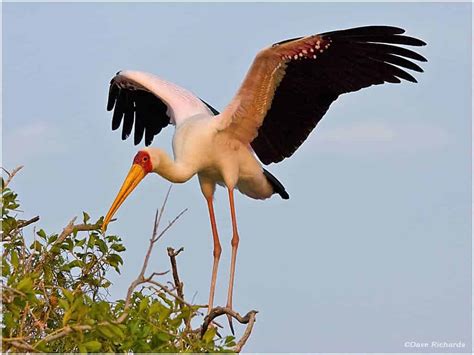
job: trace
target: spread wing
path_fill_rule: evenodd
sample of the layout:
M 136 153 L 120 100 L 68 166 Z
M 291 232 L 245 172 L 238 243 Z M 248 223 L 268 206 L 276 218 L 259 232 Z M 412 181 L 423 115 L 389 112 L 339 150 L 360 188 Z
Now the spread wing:
M 262 162 L 266 164 L 277 162 L 291 156 L 304 141 L 322 118 L 331 104 L 339 95 L 386 82 L 399 83 L 403 80 L 416 82 L 415 78 L 405 70 L 423 71 L 413 60 L 425 62 L 425 58 L 417 53 L 398 45 L 419 46 L 426 45 L 421 40 L 403 35 L 404 29 L 385 26 L 368 26 L 324 33 L 305 37 L 296 38 L 276 43 L 260 52 L 255 59 L 235 97 L 223 112 L 221 128 L 243 143 L 250 144 Z
M 189 91 L 149 73 L 134 71 L 120 71 L 110 82 L 107 110 L 110 111 L 114 110 L 112 121 L 112 129 L 117 130 L 122 123 L 122 140 L 128 139 L 134 127 L 134 141 L 135 145 L 139 144 L 144 137 L 146 146 L 151 144 L 155 135 L 161 132 L 163 128 L 170 124 L 178 124 L 187 118 L 200 113 L 211 115 L 217 111 Z

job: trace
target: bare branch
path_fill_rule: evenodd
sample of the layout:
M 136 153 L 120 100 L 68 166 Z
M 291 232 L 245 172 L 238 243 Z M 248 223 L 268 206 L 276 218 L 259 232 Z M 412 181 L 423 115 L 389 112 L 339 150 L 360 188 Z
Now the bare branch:
M 13 340 L 15 341 L 11 341 L 10 344 L 18 349 L 25 350 L 29 352 L 38 352 L 38 350 L 37 350 L 30 345 L 23 341 Z
M 14 177 L 23 167 L 22 165 L 21 165 L 14 169 L 13 169 L 11 173 L 9 173 L 6 169 L 2 168 L 4 172 L 9 176 L 4 184 L 3 188 L 6 188 L 12 180 Z
M 184 300 L 183 284 L 180 280 L 177 268 L 176 256 L 185 249 L 182 247 L 176 251 L 173 248 L 169 247 L 167 249 L 168 255 L 169 255 L 172 268 L 172 273 L 174 281 L 175 287 L 177 291 L 178 296 Z
M 256 320 L 256 315 L 259 311 L 253 310 L 249 311 L 243 318 L 240 314 L 231 309 L 223 307 L 214 307 L 210 312 L 205 318 L 204 322 L 201 328 L 201 336 L 203 336 L 207 330 L 212 321 L 216 318 L 224 314 L 230 315 L 232 317 L 242 324 L 247 324 L 247 326 L 242 337 L 237 343 L 233 350 L 236 352 L 240 352 L 243 347 L 248 339 L 252 331 L 254 324 Z
M 183 250 L 184 252 L 184 247 L 179 248 L 176 252 L 173 248 L 169 247 L 167 249 L 169 257 L 170 256 L 175 257 L 181 253 Z
M 53 244 L 53 246 L 61 244 L 66 238 L 76 231 L 90 231 L 99 229 L 101 227 L 101 223 L 89 224 L 74 224 L 77 218 L 78 217 L 74 217 L 67 225 Z M 42 258 L 37 265 L 35 271 L 37 271 L 42 268 L 42 265 L 50 259 L 55 254 L 51 252 L 43 254 Z
M 20 220 L 16 228 L 16 229 L 20 229 L 25 227 L 29 225 L 38 221 L 39 221 L 40 217 L 38 216 L 36 216 L 29 220 Z
M 240 353 L 240 352 L 246 343 L 251 334 L 254 325 L 256 321 L 256 311 L 253 311 L 255 312 L 250 314 L 249 321 L 245 330 L 244 333 L 241 338 L 237 343 L 233 350 L 238 353 Z
M 54 245 L 60 244 L 61 243 L 69 236 L 74 232 L 85 231 L 90 231 L 99 229 L 101 227 L 101 223 L 89 224 L 77 224 L 75 225 L 74 223 L 77 218 L 78 217 L 74 217 L 63 230 L 56 241 L 55 240 Z

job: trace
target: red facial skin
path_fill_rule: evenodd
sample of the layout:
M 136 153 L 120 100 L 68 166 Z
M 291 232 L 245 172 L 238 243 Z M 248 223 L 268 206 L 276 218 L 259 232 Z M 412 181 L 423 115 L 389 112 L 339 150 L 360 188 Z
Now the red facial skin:
M 137 164 L 141 166 L 143 168 L 146 173 L 150 173 L 153 169 L 150 156 L 148 152 L 144 151 L 139 151 L 136 155 L 133 161 L 133 164 Z

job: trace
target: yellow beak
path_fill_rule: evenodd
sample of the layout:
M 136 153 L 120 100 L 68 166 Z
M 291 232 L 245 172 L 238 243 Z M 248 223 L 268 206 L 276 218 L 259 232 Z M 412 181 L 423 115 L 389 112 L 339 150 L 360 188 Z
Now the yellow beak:
M 119 192 L 106 216 L 102 225 L 102 232 L 105 232 L 108 224 L 113 217 L 115 213 L 121 205 L 130 194 L 144 177 L 145 177 L 146 173 L 143 167 L 137 164 L 133 164 Z

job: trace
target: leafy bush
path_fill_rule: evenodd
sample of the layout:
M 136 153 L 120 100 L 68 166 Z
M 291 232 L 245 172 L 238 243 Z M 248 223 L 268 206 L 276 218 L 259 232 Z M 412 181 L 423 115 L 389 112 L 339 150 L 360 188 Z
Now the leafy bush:
M 2 241 L 2 275 L 1 282 L 3 307 L 2 330 L 2 349 L 7 352 L 41 351 L 46 352 L 199 352 L 232 351 L 237 344 L 233 336 L 219 337 L 216 333 L 216 327 L 206 327 L 201 335 L 202 328 L 192 329 L 191 321 L 198 318 L 202 324 L 202 306 L 189 304 L 184 300 L 177 270 L 173 267 L 174 290 L 155 280 L 164 274 L 152 273 L 150 277 L 145 277 L 146 268 L 153 245 L 172 223 L 159 234 L 157 230 L 160 217 L 156 221 L 156 229 L 145 258 L 143 268 L 137 279 L 132 283 L 125 298 L 110 302 L 107 290 L 111 285 L 110 274 L 114 272 L 120 273 L 123 262 L 121 255 L 125 249 L 119 236 L 111 235 L 101 235 L 102 218 L 91 224 L 89 214 L 83 213 L 82 223 L 76 224 L 72 221 L 59 233 L 50 234 L 41 229 L 35 233 L 33 242 L 27 245 L 23 231 L 25 227 L 37 221 L 38 217 L 28 220 L 19 219 L 19 204 L 16 193 L 12 191 L 2 179 L 2 218 L 3 222 Z M 169 248 L 168 254 L 173 262 L 178 253 Z

